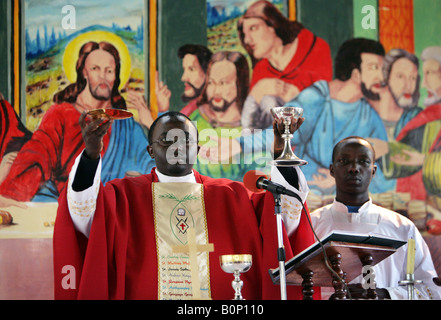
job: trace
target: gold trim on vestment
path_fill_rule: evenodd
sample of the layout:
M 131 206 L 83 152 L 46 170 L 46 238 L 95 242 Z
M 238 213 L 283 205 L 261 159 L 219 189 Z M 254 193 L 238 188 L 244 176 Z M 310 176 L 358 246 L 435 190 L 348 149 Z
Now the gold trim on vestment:
M 203 196 L 203 185 L 195 183 L 152 183 L 152 189 L 156 244 L 158 267 L 158 300 L 177 300 L 192 299 L 191 273 L 189 256 L 185 253 L 174 253 L 172 248 L 187 245 L 188 228 L 195 228 L 196 245 L 203 245 L 208 244 L 208 233 L 205 208 Z M 200 295 L 202 299 L 211 299 L 209 263 L 209 252 L 198 252 L 197 256 L 200 285 Z

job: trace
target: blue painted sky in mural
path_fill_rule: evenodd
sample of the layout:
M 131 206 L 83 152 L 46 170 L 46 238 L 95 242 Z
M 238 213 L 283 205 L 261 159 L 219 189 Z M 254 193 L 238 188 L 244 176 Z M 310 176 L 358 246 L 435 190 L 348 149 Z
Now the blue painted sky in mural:
M 106 28 L 110 31 L 123 30 L 137 31 L 141 44 L 143 39 L 142 15 L 144 4 L 144 0 L 133 0 L 129 1 L 122 6 L 120 0 L 97 0 L 93 1 L 77 0 L 25 0 L 25 30 L 26 54 L 27 58 L 37 56 L 51 48 L 59 41 L 66 38 L 80 30 L 84 31 L 96 26 L 101 26 Z M 75 7 L 75 21 L 76 29 L 62 29 L 62 22 L 67 13 L 62 14 L 62 8 L 67 5 Z M 114 9 L 118 6 L 118 10 Z
M 235 18 L 243 14 L 250 5 L 257 0 L 207 0 L 207 26 L 210 27 L 226 21 L 227 20 Z M 285 2 L 285 0 L 271 0 L 269 1 L 277 5 Z
M 50 31 L 53 27 L 56 34 L 64 31 L 60 23 L 65 15 L 62 12 L 62 8 L 67 5 L 71 5 L 75 7 L 76 21 L 76 26 L 77 30 L 65 30 L 68 35 L 91 25 L 99 24 L 104 26 L 111 27 L 111 22 L 118 24 L 120 26 L 129 26 L 135 31 L 140 22 L 144 6 L 144 0 L 135 0 L 125 1 L 123 7 L 120 0 L 96 0 L 92 1 L 86 0 L 25 0 L 25 15 L 26 27 L 29 31 L 29 35 L 33 38 L 35 37 L 38 29 L 43 32 L 42 27 L 45 23 Z M 119 10 L 114 10 L 116 5 Z

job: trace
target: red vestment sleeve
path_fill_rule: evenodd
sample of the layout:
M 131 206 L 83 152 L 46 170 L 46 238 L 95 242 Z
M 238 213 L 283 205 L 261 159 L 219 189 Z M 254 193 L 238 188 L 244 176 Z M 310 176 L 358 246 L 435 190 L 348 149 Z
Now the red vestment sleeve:
M 268 273 L 268 269 L 274 269 L 279 267 L 278 262 L 277 251 L 278 245 L 276 217 L 274 213 L 274 200 L 273 195 L 269 192 L 265 192 L 265 197 L 258 197 L 254 196 L 256 211 L 261 214 L 260 221 L 260 229 L 263 240 L 263 268 L 264 272 L 263 277 L 263 299 L 268 300 L 278 300 L 281 298 L 280 291 L 280 286 L 273 284 Z M 307 219 L 305 215 L 310 213 L 303 210 L 298 228 L 296 230 L 292 236 L 288 238 L 284 227 L 283 230 L 283 239 L 287 261 L 311 245 L 315 242 L 314 236 Z M 287 285 L 287 300 L 303 300 L 302 286 L 295 286 Z M 314 287 L 314 300 L 321 300 L 321 293 L 319 287 Z M 308 209 L 305 202 L 306 211 Z
M 87 245 L 87 241 L 82 234 L 76 232 L 73 225 L 69 212 L 66 197 L 66 191 L 59 196 L 59 205 L 56 220 L 53 239 L 54 262 L 54 295 L 55 299 L 76 299 L 78 295 L 79 280 L 81 279 L 82 267 L 83 266 L 84 254 L 80 243 Z
M 102 199 L 98 199 L 93 225 L 93 230 L 88 241 L 82 234 L 75 231 L 68 208 L 66 196 L 66 191 L 64 191 L 59 200 L 59 205 L 54 232 L 53 242 L 54 246 L 54 295 L 55 299 L 109 299 L 108 276 L 108 271 L 109 267 L 108 262 L 108 233 L 106 230 L 106 223 L 109 227 L 115 221 L 109 220 L 105 221 L 104 211 L 102 207 Z M 73 267 L 72 271 L 75 281 L 75 286 L 66 286 L 66 275 L 63 270 L 67 266 Z
M 151 212 L 152 201 L 151 192 L 151 180 L 149 174 L 138 178 L 124 179 L 117 179 L 115 184 L 109 182 L 104 189 L 101 183 L 97 200 L 95 212 L 89 238 L 82 247 L 84 237 L 75 232 L 68 208 L 65 190 L 60 198 L 54 233 L 54 281 L 55 299 L 157 299 L 157 290 L 151 290 L 157 287 L 157 263 L 155 251 L 155 242 L 153 216 L 146 213 Z M 63 275 L 62 268 L 66 265 L 73 265 L 76 271 L 77 285 L 74 289 L 63 289 Z

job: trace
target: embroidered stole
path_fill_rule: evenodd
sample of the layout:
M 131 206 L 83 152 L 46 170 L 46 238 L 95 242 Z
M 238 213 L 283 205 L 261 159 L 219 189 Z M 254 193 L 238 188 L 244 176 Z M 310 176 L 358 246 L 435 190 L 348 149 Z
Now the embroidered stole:
M 176 246 L 188 245 L 188 229 L 192 227 L 195 231 L 197 245 L 208 244 L 208 233 L 203 193 L 203 185 L 195 183 L 152 183 L 156 245 L 158 265 L 158 300 L 179 300 L 192 298 L 192 286 L 189 254 L 181 253 L 173 253 L 172 248 Z M 209 252 L 198 252 L 197 258 L 201 295 L 201 299 L 211 299 L 209 264 Z

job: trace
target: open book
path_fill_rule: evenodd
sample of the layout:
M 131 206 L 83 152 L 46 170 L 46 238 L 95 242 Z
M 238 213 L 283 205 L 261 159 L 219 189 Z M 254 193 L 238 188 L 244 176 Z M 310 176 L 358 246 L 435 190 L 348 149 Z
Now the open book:
M 408 242 L 400 240 L 394 238 L 379 234 L 371 233 L 366 234 L 360 233 L 342 231 L 338 230 L 334 230 L 334 231 L 330 233 L 321 240 L 323 245 L 328 242 L 331 241 L 348 242 L 362 244 L 367 244 L 383 246 L 392 247 L 395 249 L 397 249 Z M 310 246 L 310 248 L 314 246 L 319 246 L 318 241 L 316 243 Z M 305 249 L 308 250 L 309 248 Z

